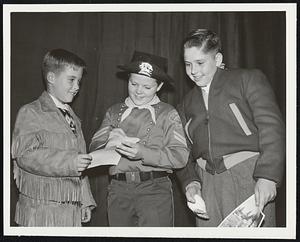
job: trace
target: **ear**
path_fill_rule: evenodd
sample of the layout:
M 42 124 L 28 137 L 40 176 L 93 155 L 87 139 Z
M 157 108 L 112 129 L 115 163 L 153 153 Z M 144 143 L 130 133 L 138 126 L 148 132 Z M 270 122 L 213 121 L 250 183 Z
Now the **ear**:
M 48 72 L 46 78 L 47 76 L 47 81 L 52 84 L 54 83 L 55 79 L 55 73 L 53 72 Z
M 162 81 L 157 88 L 157 92 L 160 90 L 164 83 Z
M 223 56 L 222 53 L 218 52 L 215 57 L 216 65 L 218 68 L 220 66 L 223 60 Z

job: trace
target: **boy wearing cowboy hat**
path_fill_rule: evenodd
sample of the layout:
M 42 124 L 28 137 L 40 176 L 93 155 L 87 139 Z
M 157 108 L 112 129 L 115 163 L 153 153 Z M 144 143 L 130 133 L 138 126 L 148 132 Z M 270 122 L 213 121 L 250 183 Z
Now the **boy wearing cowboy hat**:
M 90 146 L 90 151 L 106 148 L 114 141 L 116 151 L 121 155 L 120 163 L 109 168 L 110 182 L 108 189 L 108 218 L 110 226 L 173 226 L 174 212 L 172 184 L 168 176 L 173 169 L 185 167 L 188 157 L 188 150 L 181 121 L 177 112 L 171 105 L 161 102 L 157 94 L 164 84 L 171 84 L 172 80 L 166 73 L 167 59 L 141 52 L 135 52 L 131 63 L 118 67 L 129 73 L 128 88 L 129 95 L 123 103 L 116 104 L 109 108 L 100 127 L 93 137 Z M 140 140 L 136 143 L 128 141 L 123 137 L 135 137 Z M 116 142 L 116 137 L 119 137 L 119 142 Z

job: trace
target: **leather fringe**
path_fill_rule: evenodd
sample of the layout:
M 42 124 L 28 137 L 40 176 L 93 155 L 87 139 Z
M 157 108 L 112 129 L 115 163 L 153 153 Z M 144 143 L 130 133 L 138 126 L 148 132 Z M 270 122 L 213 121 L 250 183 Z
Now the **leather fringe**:
M 16 223 L 22 226 L 62 226 L 81 226 L 81 211 L 80 206 L 66 203 L 67 204 L 62 204 L 55 202 L 50 203 L 38 202 L 32 199 L 24 197 L 21 193 L 16 208 L 15 219 Z
M 81 201 L 81 181 L 79 177 L 50 177 L 40 176 L 27 172 L 21 168 L 17 164 L 14 160 L 14 177 L 17 186 L 20 192 L 21 193 L 33 199 L 42 200 L 49 200 L 59 202 L 77 202 Z

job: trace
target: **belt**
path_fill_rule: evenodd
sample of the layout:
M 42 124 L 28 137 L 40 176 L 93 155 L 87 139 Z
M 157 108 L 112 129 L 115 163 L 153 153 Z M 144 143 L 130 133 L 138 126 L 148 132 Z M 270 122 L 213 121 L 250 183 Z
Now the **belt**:
M 136 183 L 143 182 L 148 180 L 152 180 L 156 178 L 159 178 L 168 176 L 168 173 L 164 171 L 153 171 L 149 172 L 132 172 L 118 173 L 110 176 L 110 179 L 113 179 L 121 181 L 125 181 L 128 183 Z
M 241 151 L 239 152 L 238 152 L 226 155 L 222 157 L 224 164 L 225 169 L 227 170 L 236 165 L 248 159 L 257 155 L 259 155 L 259 152 L 245 151 Z M 207 161 L 203 159 L 201 157 L 196 160 L 199 167 L 203 169 L 203 170 L 207 170 L 206 167 Z

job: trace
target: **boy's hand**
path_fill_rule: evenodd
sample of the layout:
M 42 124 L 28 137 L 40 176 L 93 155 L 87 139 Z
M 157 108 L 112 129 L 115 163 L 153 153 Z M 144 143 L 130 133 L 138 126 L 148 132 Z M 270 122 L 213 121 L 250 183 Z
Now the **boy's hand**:
M 116 151 L 121 154 L 129 158 L 130 159 L 134 160 L 138 160 L 143 158 L 141 150 L 142 145 L 138 143 L 134 143 L 127 141 L 123 141 L 121 144 L 116 147 Z
M 108 141 L 106 145 L 107 148 L 112 147 L 119 145 L 123 141 L 126 136 L 125 132 L 120 128 L 115 128 L 111 130 L 109 136 Z
M 276 198 L 276 183 L 273 181 L 262 178 L 259 178 L 256 183 L 255 188 L 255 201 L 256 205 L 259 209 L 261 212 L 266 204 Z
M 82 208 L 81 211 L 81 219 L 82 223 L 85 223 L 90 221 L 91 217 L 91 208 L 89 207 L 84 207 L 86 208 Z
M 201 195 L 196 194 L 194 197 L 195 201 L 196 201 L 195 203 L 187 202 L 188 207 L 199 217 L 205 219 L 209 219 L 209 216 L 208 216 L 205 203 Z
M 185 193 L 187 201 L 193 203 L 197 202 L 196 201 L 194 198 L 194 197 L 196 194 L 201 196 L 201 186 L 199 182 L 195 181 L 194 181 L 190 183 L 186 186 L 186 193 Z
M 82 172 L 91 164 L 92 156 L 88 154 L 79 154 L 77 158 L 78 163 L 77 164 L 77 168 L 78 172 Z
M 199 182 L 195 181 L 192 182 L 186 186 L 186 192 L 187 204 L 190 209 L 198 216 L 201 218 L 205 219 L 209 219 L 209 217 L 207 213 L 206 206 L 201 194 L 201 186 Z

